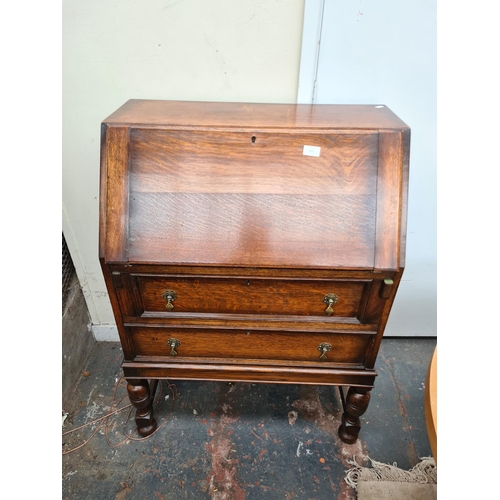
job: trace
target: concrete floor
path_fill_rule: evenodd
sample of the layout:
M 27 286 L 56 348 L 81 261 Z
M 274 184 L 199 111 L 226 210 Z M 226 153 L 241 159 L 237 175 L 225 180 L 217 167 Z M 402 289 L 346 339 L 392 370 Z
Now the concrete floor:
M 160 428 L 149 438 L 141 439 L 134 430 L 134 414 L 129 408 L 96 422 L 113 408 L 123 407 L 129 403 L 124 385 L 120 382 L 121 345 L 114 343 L 97 343 L 83 374 L 63 411 L 68 413 L 63 429 L 62 499 L 170 500 L 191 499 L 199 500 L 308 499 L 356 499 L 356 493 L 342 480 L 352 458 L 360 464 L 369 466 L 368 458 L 410 469 L 423 457 L 431 455 L 426 430 L 423 401 L 426 372 L 436 343 L 435 339 L 383 339 L 377 363 L 378 376 L 369 407 L 362 419 L 363 424 L 358 442 L 353 445 L 342 444 L 336 433 L 340 423 L 341 405 L 337 388 L 311 386 L 175 381 L 178 395 L 163 381 L 156 392 L 155 414 Z M 68 434 L 63 434 L 86 423 L 85 427 Z

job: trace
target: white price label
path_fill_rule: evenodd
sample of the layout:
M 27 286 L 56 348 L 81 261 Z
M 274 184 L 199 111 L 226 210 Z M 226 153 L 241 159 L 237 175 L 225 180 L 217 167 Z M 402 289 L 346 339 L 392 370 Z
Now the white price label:
M 321 147 L 312 146 L 308 145 L 304 145 L 303 150 L 303 155 L 308 156 L 319 157 L 320 155 Z

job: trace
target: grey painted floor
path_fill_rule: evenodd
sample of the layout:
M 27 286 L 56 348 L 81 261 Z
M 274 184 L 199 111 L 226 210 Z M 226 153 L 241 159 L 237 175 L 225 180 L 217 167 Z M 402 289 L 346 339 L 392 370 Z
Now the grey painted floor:
M 120 378 L 121 347 L 115 343 L 98 343 L 64 411 L 68 414 L 63 427 L 62 489 L 64 499 L 170 500 L 185 499 L 237 500 L 270 499 L 355 499 L 356 495 L 343 479 L 353 457 L 358 464 L 369 465 L 368 458 L 410 469 L 423 457 L 430 456 L 424 412 L 424 386 L 427 369 L 436 343 L 436 339 L 383 339 L 377 363 L 378 376 L 369 407 L 364 416 L 359 441 L 353 445 L 342 444 L 336 433 L 342 412 L 337 388 L 309 386 L 175 381 L 175 388 L 162 381 L 156 393 L 155 413 L 159 426 L 158 432 L 143 440 L 135 433 L 133 414 L 128 407 L 106 418 L 110 410 L 128 405 L 125 387 Z M 81 429 L 64 434 L 84 424 Z

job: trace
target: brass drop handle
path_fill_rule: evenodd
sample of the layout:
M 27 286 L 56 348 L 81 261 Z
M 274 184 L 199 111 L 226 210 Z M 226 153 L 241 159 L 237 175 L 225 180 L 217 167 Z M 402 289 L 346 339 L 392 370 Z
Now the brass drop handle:
M 323 354 L 320 355 L 320 359 L 327 359 L 326 353 L 332 350 L 332 345 L 328 343 L 322 343 L 318 346 L 318 350 Z
M 167 344 L 171 347 L 170 356 L 176 356 L 179 354 L 174 350 L 181 345 L 181 343 L 178 339 L 174 338 L 170 338 L 167 340 Z
M 323 302 L 328 305 L 327 306 L 325 313 L 330 316 L 334 313 L 332 306 L 333 304 L 337 303 L 338 299 L 338 296 L 332 293 L 328 293 L 323 299 Z
M 175 291 L 171 290 L 165 290 L 162 295 L 165 300 L 167 300 L 166 309 L 171 312 L 174 308 L 174 306 L 172 302 L 176 300 L 177 299 L 177 295 Z

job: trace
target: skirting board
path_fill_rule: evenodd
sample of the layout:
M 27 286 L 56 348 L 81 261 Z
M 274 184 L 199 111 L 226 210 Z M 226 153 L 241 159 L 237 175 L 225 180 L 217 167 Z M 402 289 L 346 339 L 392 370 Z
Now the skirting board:
M 101 341 L 118 342 L 120 341 L 116 325 L 92 325 L 92 330 L 94 337 L 96 341 Z

